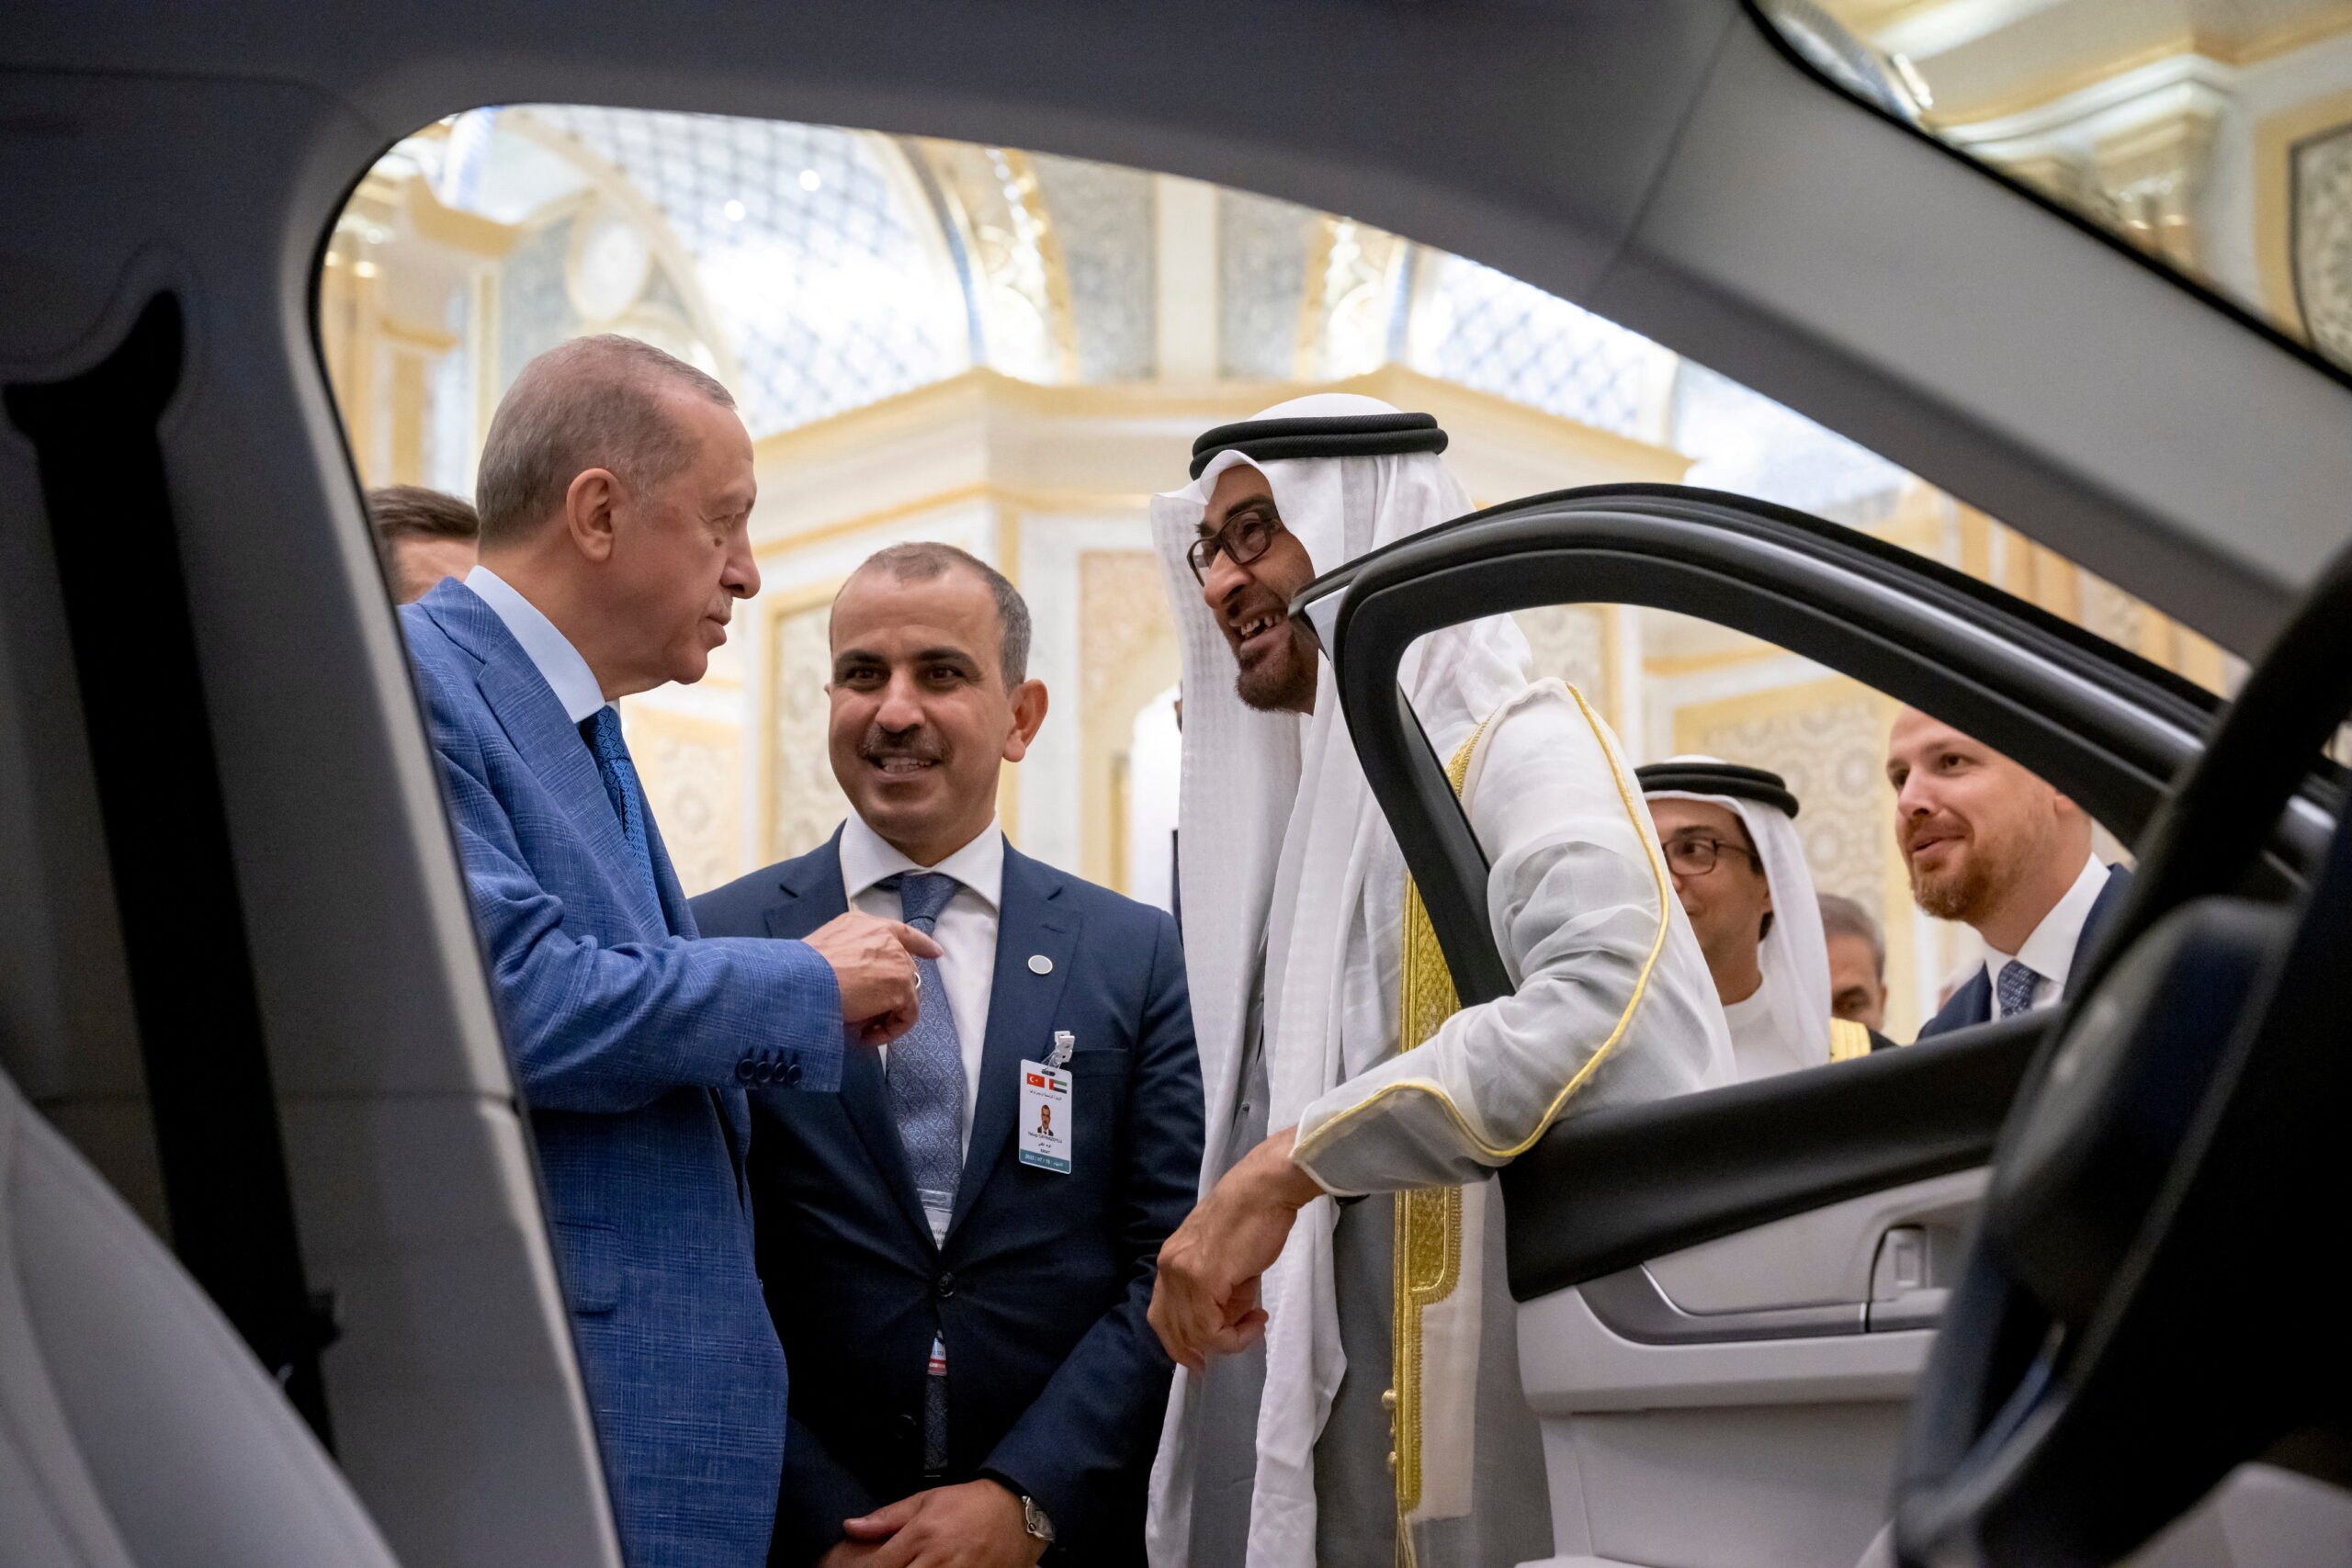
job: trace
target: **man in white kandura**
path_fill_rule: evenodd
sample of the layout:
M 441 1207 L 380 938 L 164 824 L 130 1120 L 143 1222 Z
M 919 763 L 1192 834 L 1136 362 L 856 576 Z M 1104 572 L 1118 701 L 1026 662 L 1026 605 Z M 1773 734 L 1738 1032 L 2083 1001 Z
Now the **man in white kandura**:
M 1561 1114 L 1729 1082 L 1730 1049 L 1707 972 L 1614 739 L 1572 687 L 1528 679 L 1529 648 L 1507 616 L 1434 632 L 1407 655 L 1398 679 L 1456 783 L 1491 868 L 1487 904 L 1517 992 L 1460 1010 L 1401 858 L 1351 748 L 1330 673 L 1286 607 L 1317 573 L 1468 511 L 1434 421 L 1363 397 L 1325 394 L 1288 402 L 1195 443 L 1192 488 L 1156 499 L 1152 519 L 1180 628 L 1186 700 L 1180 827 L 1183 929 L 1208 1116 L 1202 1203 L 1163 1247 L 1150 1320 L 1180 1367 L 1155 1476 L 1148 1540 L 1155 1567 L 1374 1568 L 1509 1563 L 1551 1552 L 1543 1458 L 1521 1385 L 1492 1170 L 1524 1150 Z M 1410 1280 L 1400 1323 L 1394 1258 L 1457 1258 L 1452 1276 Z
M 1867 1055 L 1882 1041 L 1864 1026 L 1833 1017 L 1826 942 L 1816 892 L 1795 822 L 1800 804 L 1779 773 L 1697 755 L 1674 758 L 1636 770 L 1679 898 L 1691 921 L 1724 1008 L 1738 1074 L 1743 1081 Z

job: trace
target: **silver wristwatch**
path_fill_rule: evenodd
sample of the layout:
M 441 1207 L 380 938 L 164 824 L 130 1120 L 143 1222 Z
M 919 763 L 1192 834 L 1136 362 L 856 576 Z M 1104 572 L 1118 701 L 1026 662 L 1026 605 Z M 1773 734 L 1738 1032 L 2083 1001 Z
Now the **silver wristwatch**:
M 1031 1496 L 1020 1495 L 1024 1530 L 1033 1539 L 1051 1544 L 1056 1539 L 1053 1526 L 1046 1511 Z

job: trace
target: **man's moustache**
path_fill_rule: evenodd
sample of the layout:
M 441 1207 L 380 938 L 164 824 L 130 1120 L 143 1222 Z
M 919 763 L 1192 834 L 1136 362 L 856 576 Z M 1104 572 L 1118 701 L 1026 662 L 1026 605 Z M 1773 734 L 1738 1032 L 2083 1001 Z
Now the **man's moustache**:
M 1964 840 L 1969 835 L 1956 823 L 1931 819 L 1906 830 L 1904 836 L 1902 846 L 1906 853 L 1916 849 L 1923 839 L 1937 837 L 1952 841 Z
M 858 753 L 863 760 L 876 761 L 900 759 L 922 761 L 939 761 L 944 760 L 945 749 L 928 737 L 912 737 L 894 739 L 870 736 L 860 743 Z

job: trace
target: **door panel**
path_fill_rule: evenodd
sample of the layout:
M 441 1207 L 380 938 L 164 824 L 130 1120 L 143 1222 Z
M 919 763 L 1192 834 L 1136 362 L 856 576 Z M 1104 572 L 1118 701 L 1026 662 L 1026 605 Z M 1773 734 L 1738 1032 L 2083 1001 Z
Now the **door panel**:
M 1918 1319 L 1956 1262 L 1962 1230 L 1984 1186 L 1984 1172 L 1973 1169 L 1866 1195 L 1727 1235 L 1524 1303 L 1518 1314 L 1522 1380 L 1541 1423 L 1554 1493 L 1555 1543 L 1582 1539 L 1604 1558 L 1631 1562 L 1810 1564 L 1855 1561 L 1883 1522 L 1905 1401 L 1925 1360 L 1931 1335 Z M 1873 1323 L 1892 1312 L 1901 1327 Z
M 2041 1037 L 2048 1015 L 2030 1015 L 1815 1072 L 1787 1074 L 1674 1100 L 1604 1109 L 1565 1122 L 1502 1174 L 1512 1218 L 1508 1233 L 1513 1294 L 1521 1301 L 1851 1198 L 1978 1167 L 1991 1156 L 1997 1124 Z
M 1566 1119 L 1500 1175 L 1524 1388 L 1543 1427 L 1558 1563 L 1812 1568 L 1860 1561 L 1884 1523 L 1904 1414 L 2007 1108 L 2054 1015 L 2041 1012 L 1837 1064 L 1824 1065 L 1668 1100 L 1616 1106 Z M 1351 733 L 1419 887 L 1465 1003 L 1500 996 L 1510 985 L 1487 924 L 1486 860 L 1395 676 L 1412 642 L 1436 627 L 1501 613 L 1600 604 L 1696 618 L 1832 679 L 1849 676 L 1874 694 L 1923 708 L 2006 753 L 2075 800 L 2127 851 L 2160 810 L 2165 784 L 2199 746 L 2217 700 L 2151 664 L 1972 580 L 1866 536 L 1781 510 L 1674 486 L 1568 491 L 1492 510 L 1364 558 L 1312 585 L 1296 604 L 1331 654 Z M 2283 825 L 2261 879 L 2288 886 L 2322 840 L 2337 780 L 2318 776 Z M 1631 761 L 1653 761 L 1681 749 L 1668 734 L 1637 734 Z M 1642 706 L 1617 669 L 1601 706 Z

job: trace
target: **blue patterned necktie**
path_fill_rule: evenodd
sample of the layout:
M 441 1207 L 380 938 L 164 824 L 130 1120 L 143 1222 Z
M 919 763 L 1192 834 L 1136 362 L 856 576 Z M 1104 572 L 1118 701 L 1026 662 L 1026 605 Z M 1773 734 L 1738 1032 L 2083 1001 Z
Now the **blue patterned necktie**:
M 887 1088 L 912 1179 L 936 1244 L 944 1241 L 961 1174 L 961 1125 L 967 1082 L 960 1041 L 937 961 L 916 959 L 920 985 L 917 1024 L 888 1046 Z M 944 1472 L 947 1460 L 947 1358 L 943 1335 L 935 1335 L 927 1362 L 923 1438 L 925 1472 L 933 1478 Z M 938 872 L 898 874 L 877 885 L 899 893 L 904 923 L 928 935 L 934 934 L 937 918 L 958 886 L 956 878 Z
M 2032 1003 L 2036 987 L 2043 976 L 2019 960 L 2012 960 L 2004 964 L 1996 979 L 1997 1018 L 2005 1019 L 2029 1010 Z
M 657 911 L 662 909 L 651 858 L 647 808 L 634 765 L 626 747 L 616 709 L 607 704 L 582 724 L 582 730 L 595 755 L 603 784 L 616 812 L 631 854 L 633 870 Z
M 916 960 L 921 985 L 916 1025 L 888 1046 L 887 1078 L 890 1103 L 918 1194 L 929 1218 L 935 1241 L 943 1239 L 956 1191 L 962 1165 L 961 1123 L 967 1088 L 962 1046 L 936 960 Z M 959 886 L 954 877 L 939 873 L 907 874 L 886 879 L 879 886 L 898 893 L 905 923 L 929 936 L 934 933 L 937 918 Z

